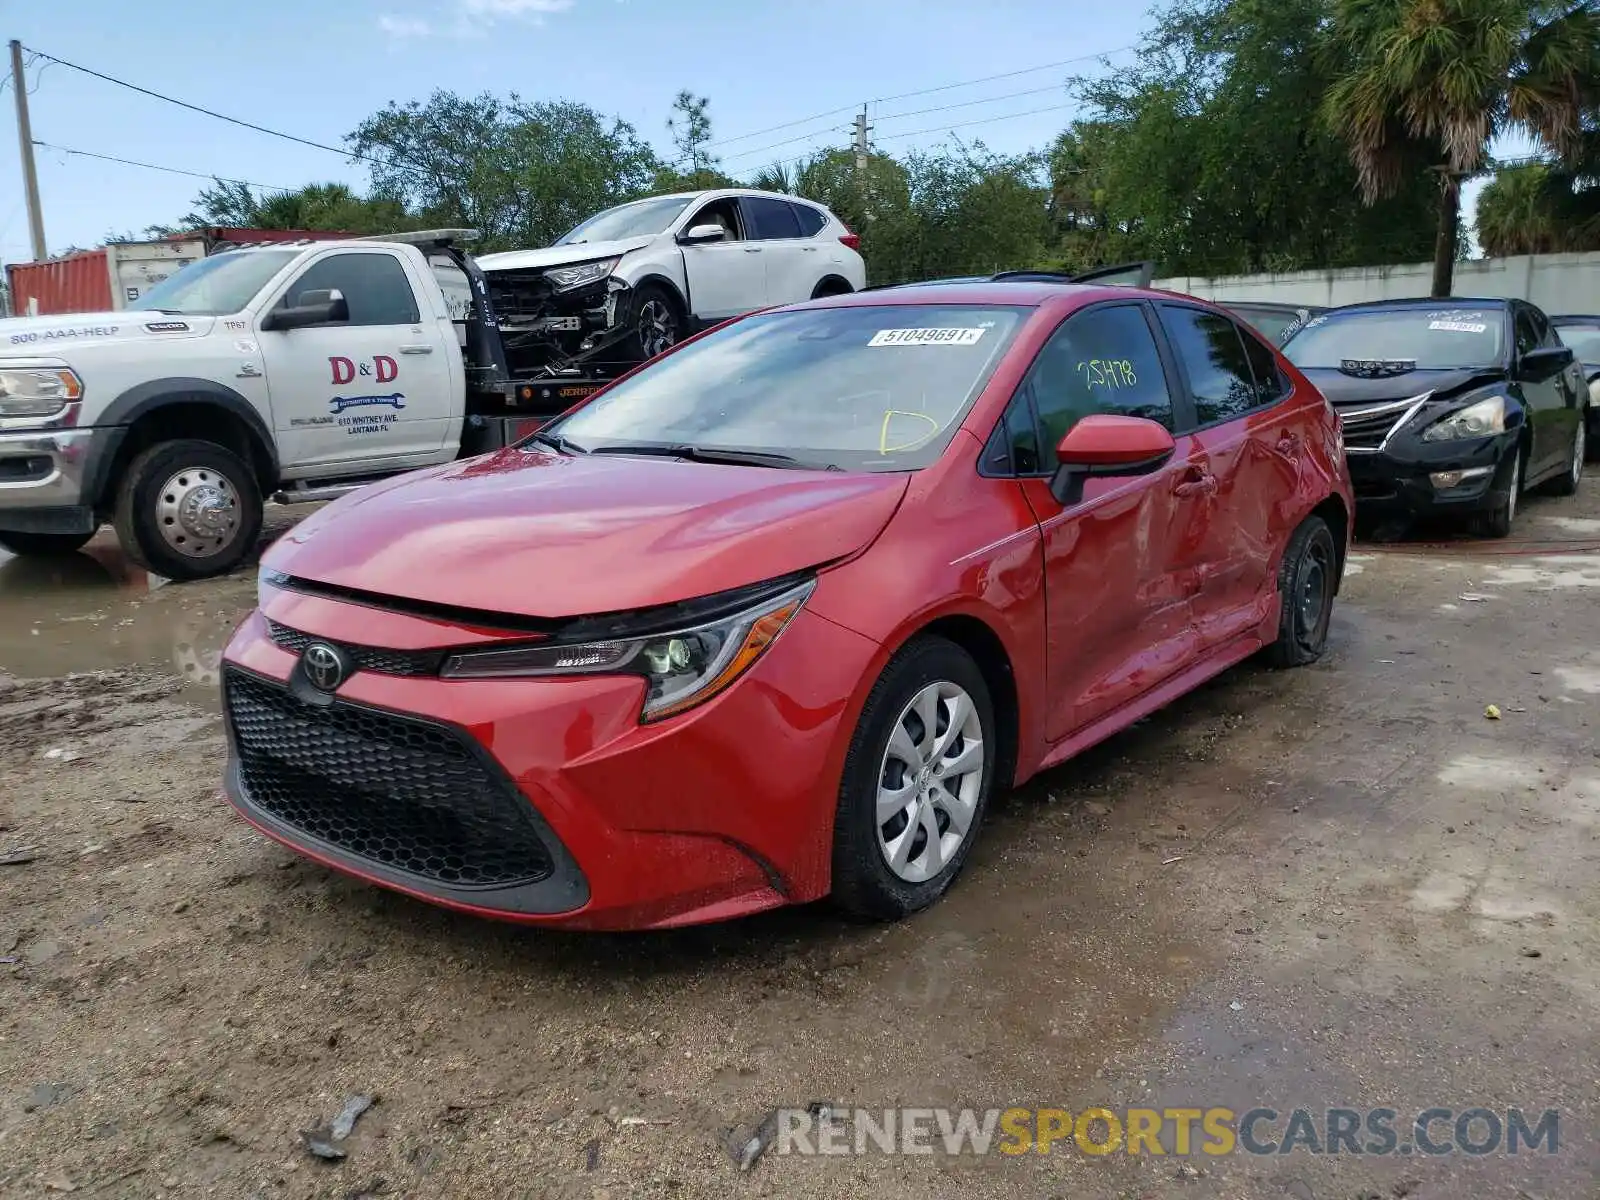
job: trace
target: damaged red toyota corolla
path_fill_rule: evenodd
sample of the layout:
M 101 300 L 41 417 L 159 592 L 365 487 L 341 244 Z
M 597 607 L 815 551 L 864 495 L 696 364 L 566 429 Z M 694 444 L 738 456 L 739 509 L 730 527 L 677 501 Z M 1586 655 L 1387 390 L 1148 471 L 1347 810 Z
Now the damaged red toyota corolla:
M 1346 551 L 1351 499 L 1337 423 L 1324 399 L 1264 342 L 1217 309 L 1185 298 L 1126 289 L 1029 283 L 970 283 L 859 294 L 751 316 L 684 343 L 515 448 L 367 488 L 320 511 L 275 545 L 263 562 L 260 605 L 227 647 L 224 675 L 231 800 L 262 831 L 327 866 L 454 908 L 529 922 L 587 928 L 645 928 L 713 920 L 830 895 L 852 912 L 892 919 L 932 903 L 961 871 L 996 793 L 1096 742 L 1259 649 L 1288 666 L 1321 653 Z

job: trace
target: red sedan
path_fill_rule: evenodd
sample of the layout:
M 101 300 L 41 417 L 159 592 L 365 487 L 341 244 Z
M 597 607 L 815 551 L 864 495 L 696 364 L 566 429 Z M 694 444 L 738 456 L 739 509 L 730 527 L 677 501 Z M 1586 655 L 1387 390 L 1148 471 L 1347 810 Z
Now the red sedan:
M 894 919 L 934 902 L 960 873 L 995 794 L 1093 744 L 1259 650 L 1281 665 L 1306 664 L 1322 652 L 1345 557 L 1352 502 L 1337 421 L 1323 397 L 1263 340 L 1218 308 L 1174 294 L 1042 283 L 975 283 L 876 291 L 750 315 L 679 345 L 515 447 L 369 487 L 323 509 L 277 543 L 263 561 L 259 605 L 226 649 L 227 793 L 240 812 L 265 833 L 328 867 L 456 909 L 533 923 L 597 929 L 658 927 L 715 920 L 829 895 L 855 913 Z

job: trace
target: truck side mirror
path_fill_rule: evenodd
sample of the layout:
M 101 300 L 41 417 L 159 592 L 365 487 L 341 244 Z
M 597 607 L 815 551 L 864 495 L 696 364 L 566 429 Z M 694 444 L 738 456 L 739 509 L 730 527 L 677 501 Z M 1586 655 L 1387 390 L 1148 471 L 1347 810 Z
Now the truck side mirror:
M 341 292 L 336 289 L 305 290 L 294 297 L 295 304 L 270 310 L 262 319 L 261 328 L 265 331 L 282 331 L 316 325 L 349 322 L 349 307 Z

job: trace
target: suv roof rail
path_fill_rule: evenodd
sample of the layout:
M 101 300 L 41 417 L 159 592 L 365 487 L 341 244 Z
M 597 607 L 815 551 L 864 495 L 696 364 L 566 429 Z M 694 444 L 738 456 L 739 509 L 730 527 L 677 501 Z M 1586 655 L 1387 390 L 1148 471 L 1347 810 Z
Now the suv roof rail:
M 480 235 L 478 230 L 467 228 L 443 228 L 430 230 L 408 231 L 376 235 L 368 235 L 356 240 L 368 240 L 394 242 L 417 245 L 433 245 L 438 246 L 475 241 Z

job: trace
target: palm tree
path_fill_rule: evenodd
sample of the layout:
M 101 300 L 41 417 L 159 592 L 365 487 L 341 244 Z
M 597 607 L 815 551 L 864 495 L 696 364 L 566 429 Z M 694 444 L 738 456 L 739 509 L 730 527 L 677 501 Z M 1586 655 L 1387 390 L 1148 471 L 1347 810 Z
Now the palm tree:
M 751 179 L 749 186 L 758 190 L 791 194 L 794 190 L 794 173 L 791 167 L 783 162 L 777 162 L 759 170 Z
M 1478 239 L 1485 253 L 1494 257 L 1552 252 L 1566 247 L 1555 209 L 1552 175 L 1546 164 L 1533 163 L 1499 169 L 1479 195 L 1475 222 Z
M 1432 296 L 1450 295 L 1459 231 L 1460 182 L 1486 167 L 1490 142 L 1513 125 L 1529 130 L 1554 154 L 1568 158 L 1579 150 L 1582 119 L 1600 87 L 1600 21 L 1587 0 L 1336 0 L 1327 49 L 1338 74 L 1324 101 L 1325 115 L 1348 146 L 1367 203 L 1395 194 L 1408 172 L 1437 171 L 1440 191 Z

